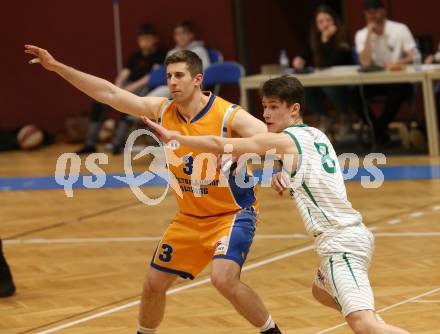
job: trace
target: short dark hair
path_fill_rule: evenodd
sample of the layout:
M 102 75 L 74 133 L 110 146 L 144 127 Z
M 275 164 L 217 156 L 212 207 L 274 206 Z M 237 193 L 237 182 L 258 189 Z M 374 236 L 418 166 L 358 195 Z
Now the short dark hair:
M 156 36 L 157 34 L 157 32 L 154 25 L 150 23 L 145 23 L 141 25 L 140 26 L 138 30 L 138 36 L 143 35 L 151 35 Z
M 175 28 L 181 28 L 185 31 L 190 33 L 194 33 L 194 26 L 192 22 L 188 20 L 181 20 L 183 21 L 179 21 L 176 25 Z
M 364 9 L 366 10 L 371 9 L 375 9 L 384 8 L 384 4 L 382 0 L 364 0 Z
M 303 116 L 303 111 L 305 107 L 305 97 L 304 88 L 300 81 L 296 77 L 289 75 L 283 75 L 283 76 L 270 79 L 265 82 L 262 87 L 261 92 L 262 96 L 267 97 L 274 97 L 279 98 L 282 102 L 286 102 L 288 106 L 290 106 L 295 103 L 300 104 L 300 115 Z
M 165 65 L 167 66 L 170 64 L 184 62 L 187 66 L 192 77 L 194 77 L 198 74 L 203 74 L 203 66 L 202 61 L 199 56 L 195 53 L 191 51 L 187 50 L 180 50 L 168 56 L 165 60 Z

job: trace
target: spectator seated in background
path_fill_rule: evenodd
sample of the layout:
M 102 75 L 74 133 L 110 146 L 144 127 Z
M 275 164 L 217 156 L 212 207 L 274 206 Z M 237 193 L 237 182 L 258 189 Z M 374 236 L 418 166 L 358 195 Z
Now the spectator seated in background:
M 119 87 L 123 88 L 139 96 L 146 96 L 148 91 L 147 85 L 149 78 L 149 72 L 155 67 L 163 64 L 165 57 L 165 51 L 157 47 L 159 40 L 153 24 L 144 24 L 140 26 L 137 38 L 139 50 L 131 55 L 125 67 L 118 73 L 115 84 Z M 106 106 L 95 101 L 92 106 L 92 111 L 90 115 L 90 122 L 84 146 L 76 153 L 80 154 L 96 152 L 96 145 L 102 120 L 102 116 L 106 110 Z M 113 141 L 113 153 L 118 154 L 122 151 L 124 143 L 129 131 L 134 123 L 134 119 L 130 116 L 124 114 L 120 119 Z
M 203 41 L 196 40 L 194 29 L 192 22 L 185 20 L 178 22 L 174 29 L 174 39 L 176 44 L 174 48 L 167 52 L 167 56 L 181 50 L 187 50 L 192 51 L 198 55 L 202 61 L 204 70 L 210 65 L 210 61 L 208 52 L 204 45 Z M 170 97 L 168 87 L 165 85 L 156 88 L 151 91 L 147 96 Z
M 356 47 L 361 65 L 366 66 L 376 65 L 381 66 L 388 70 L 399 70 L 404 68 L 406 64 L 411 63 L 413 59 L 413 51 L 416 46 L 415 41 L 409 29 L 405 24 L 392 21 L 387 19 L 387 14 L 382 0 L 364 0 L 364 10 L 367 26 L 357 32 L 355 38 Z M 405 100 L 413 94 L 413 84 L 382 84 L 380 85 L 367 85 L 364 87 L 366 99 L 378 96 L 386 96 L 386 101 L 382 113 L 378 120 L 372 113 L 371 115 L 378 144 L 387 141 L 389 137 L 387 133 L 388 124 L 393 120 L 399 111 L 402 104 Z
M 316 10 L 310 32 L 309 42 L 301 55 L 294 58 L 292 64 L 295 70 L 300 70 L 309 66 L 317 68 L 325 68 L 340 65 L 352 65 L 353 61 L 352 52 L 347 39 L 345 31 L 340 19 L 334 10 L 326 6 L 321 6 Z M 319 120 L 319 128 L 324 132 L 329 131 L 332 125 L 332 120 L 323 106 L 325 96 L 331 101 L 340 117 L 341 125 L 339 129 L 338 135 L 342 136 L 348 132 L 351 128 L 351 122 L 349 114 L 349 106 L 347 103 L 347 97 L 350 93 L 350 88 L 347 86 L 328 86 L 326 87 L 307 87 L 305 90 L 307 107 L 316 115 Z

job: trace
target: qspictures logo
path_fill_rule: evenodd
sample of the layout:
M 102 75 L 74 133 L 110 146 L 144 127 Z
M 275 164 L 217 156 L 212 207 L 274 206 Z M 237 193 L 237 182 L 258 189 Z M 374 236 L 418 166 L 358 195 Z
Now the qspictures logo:
M 109 178 L 113 178 L 127 185 L 138 200 L 147 205 L 156 205 L 162 202 L 171 186 L 178 197 L 183 198 L 184 193 L 190 193 L 197 197 L 207 196 L 212 187 L 237 187 L 241 189 L 251 188 L 258 184 L 264 187 L 271 187 L 270 179 L 275 172 L 282 172 L 290 181 L 290 185 L 294 186 L 295 180 L 291 177 L 297 169 L 303 179 L 309 175 L 335 174 L 340 175 L 346 180 L 354 179 L 358 174 L 361 166 L 359 157 L 353 153 L 343 153 L 335 160 L 329 155 L 329 151 L 324 143 L 315 143 L 316 150 L 320 157 L 320 163 L 313 163 L 305 156 L 290 154 L 277 154 L 275 149 L 266 152 L 264 156 L 250 153 L 233 158 L 233 145 L 225 145 L 222 155 L 218 156 L 210 153 L 187 153 L 182 156 L 176 154 L 180 146 L 178 142 L 173 141 L 165 145 L 160 141 L 154 133 L 146 129 L 139 129 L 132 132 L 128 138 L 124 150 L 124 176 L 112 175 L 108 176 L 100 166 L 109 164 L 109 157 L 104 153 L 95 153 L 88 155 L 85 161 L 85 167 L 91 175 L 80 175 L 82 161 L 80 155 L 73 153 L 65 153 L 59 156 L 57 160 L 55 173 L 55 181 L 62 186 L 67 197 L 74 197 L 74 186 L 81 185 L 90 189 L 104 188 Z M 380 153 L 371 153 L 363 158 L 363 172 L 369 174 L 360 176 L 361 185 L 366 188 L 378 188 L 384 183 L 384 175 L 377 165 L 386 163 L 386 156 Z M 147 146 L 133 156 L 134 143 L 140 136 L 147 136 L 154 139 L 157 145 Z M 163 191 L 158 197 L 153 198 L 146 195 L 142 189 L 154 180 L 156 184 L 165 184 Z M 133 162 L 147 155 L 151 155 L 152 159 L 147 169 L 141 173 L 133 173 Z M 248 163 L 262 165 L 260 176 L 253 176 L 248 173 L 246 167 Z M 326 186 L 321 183 L 324 178 L 316 177 L 308 177 L 315 187 Z M 280 165 L 284 167 L 276 169 Z

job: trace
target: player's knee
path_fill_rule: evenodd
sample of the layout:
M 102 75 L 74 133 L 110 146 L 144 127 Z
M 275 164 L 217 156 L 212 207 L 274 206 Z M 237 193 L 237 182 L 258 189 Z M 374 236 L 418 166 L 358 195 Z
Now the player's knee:
M 381 324 L 373 319 L 368 319 L 365 317 L 359 317 L 351 315 L 347 316 L 347 320 L 350 326 L 355 334 L 377 334 L 382 333 L 381 328 Z
M 224 295 L 228 296 L 229 295 L 233 295 L 234 292 L 238 283 L 238 279 L 233 276 L 223 272 L 218 272 L 214 273 L 215 272 L 211 273 L 211 281 L 214 286 L 218 291 Z
M 169 286 L 169 285 L 166 281 L 158 279 L 158 278 L 147 276 L 144 281 L 143 289 L 143 293 L 144 295 L 148 295 L 164 293 L 168 290 Z

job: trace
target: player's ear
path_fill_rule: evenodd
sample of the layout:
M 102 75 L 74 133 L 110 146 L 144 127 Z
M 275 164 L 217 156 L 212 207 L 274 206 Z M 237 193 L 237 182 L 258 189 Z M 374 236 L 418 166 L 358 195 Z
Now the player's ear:
M 196 74 L 194 78 L 194 82 L 197 86 L 201 86 L 203 81 L 203 74 L 201 73 L 197 74 Z
M 299 116 L 300 114 L 301 105 L 298 103 L 293 103 L 290 108 L 290 109 L 292 116 Z

